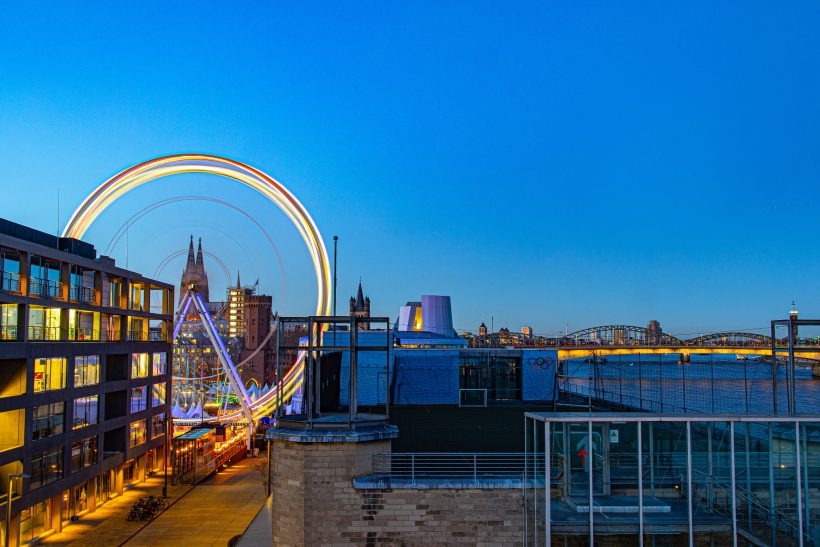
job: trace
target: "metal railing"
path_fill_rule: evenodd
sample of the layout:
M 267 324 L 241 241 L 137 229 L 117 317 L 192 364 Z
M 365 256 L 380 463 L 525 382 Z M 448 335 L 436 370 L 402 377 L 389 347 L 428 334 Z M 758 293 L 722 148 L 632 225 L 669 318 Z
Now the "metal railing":
M 164 341 L 163 336 L 161 331 L 149 330 L 148 335 L 148 341 Z
M 97 331 L 92 328 L 72 328 L 68 330 L 68 339 L 72 341 L 98 341 Z
M 392 478 L 414 481 L 419 480 L 451 479 L 458 480 L 504 479 L 522 479 L 526 460 L 524 453 L 446 453 L 414 452 L 416 453 L 383 453 L 374 455 L 373 468 L 374 474 L 388 476 Z
M 3 325 L 5 326 L 0 326 L 0 341 L 17 341 L 17 334 L 18 330 L 16 326 L 7 326 Z
M 61 292 L 60 283 L 56 281 L 34 277 L 30 277 L 29 282 L 29 295 L 50 298 L 57 298 L 61 296 Z
M 106 330 L 106 339 L 109 341 L 120 341 L 122 337 L 119 329 L 115 330 Z
M 19 274 L 12 272 L 3 272 L 2 277 L 2 284 L 0 284 L 0 287 L 3 291 L 20 293 L 20 278 Z
M 86 303 L 93 303 L 95 299 L 95 292 L 93 287 L 88 287 L 77 285 L 71 285 L 69 292 L 69 299 L 75 301 Z
M 148 334 L 142 331 L 128 331 L 127 336 L 127 341 L 148 341 Z
M 459 390 L 459 407 L 487 407 L 487 389 L 479 388 L 464 388 Z
M 614 393 L 598 388 L 571 383 L 565 380 L 559 385 L 559 391 L 580 397 L 587 398 L 591 398 L 595 402 L 603 402 L 611 404 L 618 404 L 622 406 L 628 406 L 650 412 L 665 412 L 674 413 L 678 412 L 687 413 L 700 413 L 701 411 L 692 408 L 682 407 L 669 403 L 660 402 L 646 397 L 640 397 L 624 394 L 622 392 Z
M 28 332 L 30 341 L 56 341 L 61 339 L 61 331 L 60 327 L 33 326 L 29 326 Z

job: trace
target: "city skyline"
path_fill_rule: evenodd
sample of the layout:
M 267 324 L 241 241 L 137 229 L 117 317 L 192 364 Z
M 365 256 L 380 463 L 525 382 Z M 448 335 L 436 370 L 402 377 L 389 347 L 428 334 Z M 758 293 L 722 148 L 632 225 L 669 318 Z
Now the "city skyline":
M 36 29 L 14 24 L 3 37 L 0 128 L 6 202 L 0 216 L 53 233 L 60 227 L 85 196 L 120 169 L 168 153 L 191 151 L 225 155 L 264 170 L 286 184 L 311 212 L 331 253 L 333 234 L 339 234 L 339 302 L 354 294 L 359 277 L 373 302 L 373 314 L 395 316 L 399 307 L 419 294 L 451 295 L 456 329 L 476 332 L 481 322 L 515 330 L 529 324 L 537 335 L 613 323 L 644 325 L 655 318 L 671 333 L 765 328 L 770 319 L 784 317 L 793 299 L 805 317 L 820 313 L 815 276 L 820 261 L 812 250 L 820 164 L 813 146 L 818 140 L 818 45 L 805 21 L 816 17 L 817 7 L 809 4 L 785 13 L 765 4 L 749 5 L 743 14 L 718 12 L 706 3 L 658 13 L 633 7 L 601 7 L 580 11 L 522 3 L 517 11 L 499 11 L 486 5 L 470 11 L 453 7 L 407 13 L 391 6 L 331 8 L 322 18 L 293 6 L 263 8 L 256 18 L 206 9 L 196 14 L 172 6 L 146 37 L 135 31 L 151 14 L 136 7 L 117 14 L 55 8 L 11 8 L 10 19 L 38 18 Z M 131 227 L 111 254 L 132 269 L 152 274 L 163 257 L 184 247 L 189 232 L 201 234 L 210 249 L 274 296 L 274 307 L 295 315 L 311 309 L 316 296 L 302 244 L 277 209 L 259 204 L 252 193 L 201 175 L 181 175 L 175 180 L 149 185 L 108 212 L 87 238 L 102 251 L 126 219 L 161 199 L 196 195 L 234 201 L 273 234 L 288 273 L 284 303 L 272 251 L 249 220 L 217 203 L 191 199 L 157 209 Z M 211 39 L 222 28 L 245 29 L 234 44 Z M 183 255 L 165 269 L 162 279 L 176 283 Z M 44 46 L 34 49 L 12 47 L 32 40 Z M 90 25 L 100 32 L 85 34 L 75 30 Z

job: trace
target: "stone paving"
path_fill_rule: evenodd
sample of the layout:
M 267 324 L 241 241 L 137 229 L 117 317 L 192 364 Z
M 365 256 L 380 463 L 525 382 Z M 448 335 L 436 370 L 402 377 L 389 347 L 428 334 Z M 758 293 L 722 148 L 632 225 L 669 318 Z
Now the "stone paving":
M 63 532 L 50 535 L 42 541 L 43 545 L 54 546 L 91 547 L 120 545 L 144 526 L 145 522 L 128 522 L 125 517 L 132 504 L 140 497 L 151 495 L 161 495 L 164 480 L 162 475 L 155 475 L 125 491 L 123 495 L 110 500 L 95 511 L 82 516 L 79 520 L 63 528 Z M 169 503 L 174 504 L 191 489 L 190 485 L 173 486 L 169 484 L 168 491 Z
M 186 545 L 226 547 L 232 537 L 242 534 L 254 518 L 265 501 L 264 483 L 265 457 L 244 459 L 198 485 L 177 502 L 141 530 L 124 544 L 128 547 L 151 546 L 181 546 Z

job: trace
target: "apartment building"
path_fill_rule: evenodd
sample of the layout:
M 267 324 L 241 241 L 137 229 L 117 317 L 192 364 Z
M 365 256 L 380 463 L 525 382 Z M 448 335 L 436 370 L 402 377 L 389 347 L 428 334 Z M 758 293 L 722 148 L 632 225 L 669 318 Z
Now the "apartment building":
M 56 237 L 0 218 L 0 502 L 0 516 L 4 521 L 11 488 L 12 518 L 3 528 L 3 545 L 25 545 L 59 530 L 113 498 L 129 485 L 163 469 L 170 408 L 173 305 L 173 286 L 115 266 L 114 259 L 97 255 L 93 245 L 74 239 Z M 5 537 L 5 528 L 10 529 L 8 544 Z

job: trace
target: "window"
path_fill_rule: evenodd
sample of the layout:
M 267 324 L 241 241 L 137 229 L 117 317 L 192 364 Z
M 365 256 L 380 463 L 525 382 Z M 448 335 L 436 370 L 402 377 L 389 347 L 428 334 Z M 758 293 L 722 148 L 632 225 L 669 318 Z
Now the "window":
M 47 500 L 34 505 L 20 513 L 20 543 L 28 544 L 48 532 L 52 530 L 50 515 L 50 504 Z
M 132 388 L 130 391 L 130 413 L 142 411 L 147 408 L 147 386 L 141 386 L 143 387 Z
M 64 433 L 65 407 L 64 401 L 55 403 L 34 407 L 32 418 L 32 440 L 36 440 Z
M 505 400 L 521 400 L 521 371 L 520 356 L 506 355 L 500 352 L 496 354 L 482 352 L 478 354 L 472 354 L 460 357 L 460 389 L 486 389 L 488 400 L 496 401 Z
M 165 352 L 161 352 L 159 353 L 153 353 L 153 372 L 152 372 L 154 376 L 166 374 L 167 368 L 167 361 Z
M 143 378 L 148 376 L 149 372 L 149 362 L 150 354 L 146 353 L 138 353 L 136 354 L 131 354 L 131 378 Z
M 51 483 L 58 480 L 63 477 L 63 468 L 62 447 L 52 451 L 44 452 L 34 455 L 32 459 L 31 482 L 31 488 L 32 490 Z
M 73 429 L 77 429 L 98 423 L 98 395 L 79 398 L 74 400 Z
M 165 433 L 165 413 L 161 413 L 153 416 L 152 419 L 152 438 L 159 437 Z
M 42 392 L 52 390 L 64 389 L 66 386 L 66 358 L 36 358 L 34 366 L 34 392 Z
M 130 423 L 130 447 L 132 448 L 137 446 L 146 442 L 146 420 L 141 420 Z
M 75 356 L 74 387 L 79 387 L 98 384 L 100 380 L 100 358 L 96 355 L 89 356 Z
M 162 405 L 166 403 L 166 383 L 161 383 L 159 384 L 154 384 L 152 387 L 152 406 L 157 406 Z
M 71 471 L 74 472 L 97 463 L 97 437 L 88 437 L 72 444 L 71 461 Z

